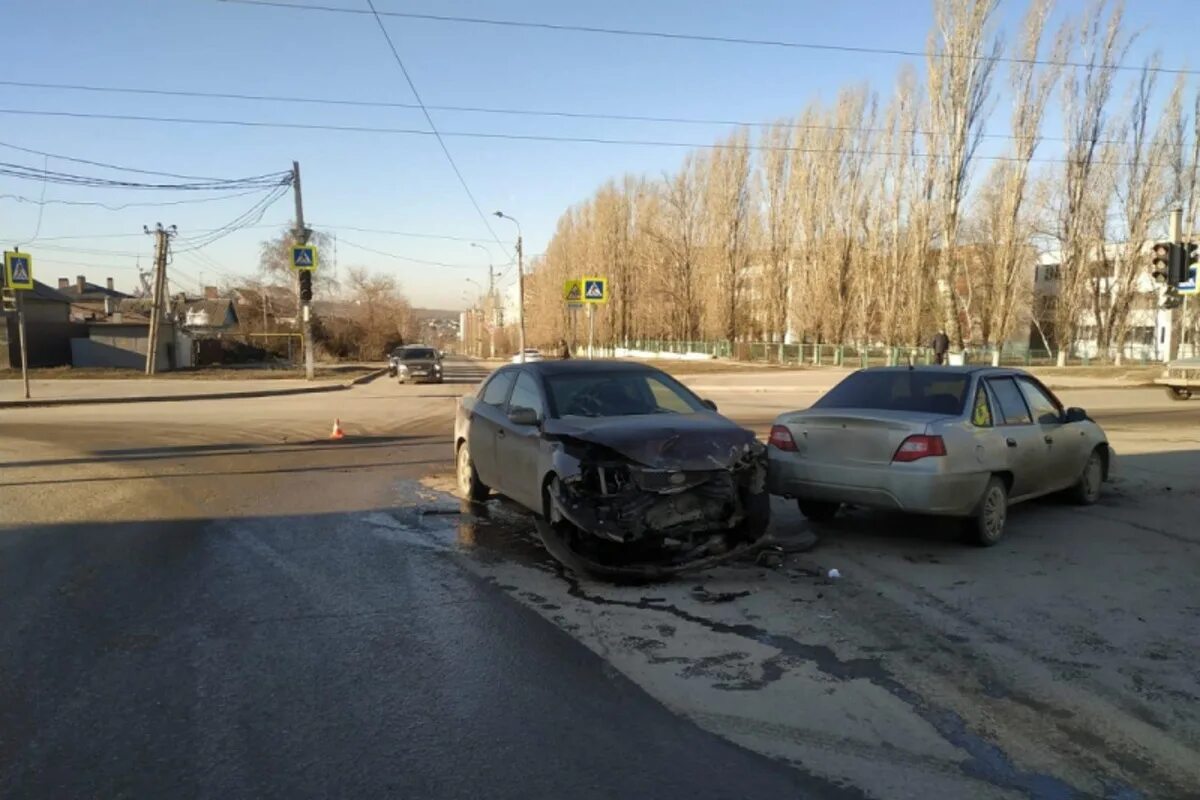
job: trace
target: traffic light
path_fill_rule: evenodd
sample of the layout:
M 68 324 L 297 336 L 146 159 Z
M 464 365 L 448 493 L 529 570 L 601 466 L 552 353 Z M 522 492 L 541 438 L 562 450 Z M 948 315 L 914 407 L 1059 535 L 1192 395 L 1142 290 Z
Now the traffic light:
M 1170 282 L 1170 263 L 1172 259 L 1173 252 L 1175 248 L 1171 243 L 1164 242 L 1160 242 L 1155 244 L 1153 248 L 1152 273 L 1153 277 L 1168 283 Z
M 1189 281 L 1191 276 L 1193 267 L 1197 266 L 1198 256 L 1197 251 L 1200 249 L 1196 243 L 1189 242 L 1184 244 L 1179 248 L 1181 252 L 1180 262 L 1177 275 L 1172 276 L 1170 282 L 1174 285 L 1178 285 Z
M 309 304 L 312 300 L 312 274 L 310 270 L 304 270 L 299 272 L 300 299 L 302 304 Z

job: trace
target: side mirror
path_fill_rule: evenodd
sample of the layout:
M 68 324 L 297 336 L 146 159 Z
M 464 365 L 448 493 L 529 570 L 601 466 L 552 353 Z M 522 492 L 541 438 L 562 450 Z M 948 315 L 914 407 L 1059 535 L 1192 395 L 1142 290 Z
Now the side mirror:
M 1064 420 L 1066 424 L 1087 421 L 1089 418 L 1086 411 L 1084 409 L 1076 407 L 1071 407 L 1066 410 Z
M 514 425 L 523 426 L 537 426 L 540 422 L 539 414 L 533 409 L 522 407 L 518 407 L 511 409 L 508 413 L 508 418 Z
M 704 399 L 701 401 L 703 406 L 710 410 L 714 412 L 718 412 L 718 407 L 716 403 L 710 399 Z

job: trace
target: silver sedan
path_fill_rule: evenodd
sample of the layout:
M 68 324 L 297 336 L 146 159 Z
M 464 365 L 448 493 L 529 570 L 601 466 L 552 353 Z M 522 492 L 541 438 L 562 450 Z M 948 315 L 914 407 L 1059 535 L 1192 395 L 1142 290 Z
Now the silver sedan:
M 808 409 L 779 415 L 769 437 L 768 487 L 773 494 L 797 499 L 801 512 L 814 521 L 829 519 L 844 505 L 964 518 L 969 538 L 982 545 L 992 545 L 1002 536 L 1009 504 L 1065 490 L 1080 504 L 1095 503 L 1116 459 L 1103 430 L 1080 408 L 1066 408 L 1044 384 L 1022 370 L 975 367 L 895 368 L 866 369 L 851 374 Z

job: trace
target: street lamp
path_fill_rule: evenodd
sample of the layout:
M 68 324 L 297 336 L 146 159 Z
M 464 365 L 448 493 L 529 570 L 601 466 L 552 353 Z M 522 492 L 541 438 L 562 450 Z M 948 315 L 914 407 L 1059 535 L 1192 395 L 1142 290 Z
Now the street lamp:
M 524 287 L 523 264 L 522 234 L 519 221 L 499 210 L 493 213 L 497 217 L 511 221 L 516 225 L 518 232 L 516 246 L 518 273 L 518 302 L 517 306 L 518 316 L 519 350 L 519 363 L 524 363 L 526 344 L 524 310 Z

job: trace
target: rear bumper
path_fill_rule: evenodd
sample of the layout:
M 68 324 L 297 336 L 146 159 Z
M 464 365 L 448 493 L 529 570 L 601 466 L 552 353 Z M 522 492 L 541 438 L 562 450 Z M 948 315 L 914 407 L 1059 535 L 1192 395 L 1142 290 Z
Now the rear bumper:
M 845 503 L 875 509 L 950 516 L 967 516 L 974 511 L 990 476 L 987 472 L 947 474 L 918 463 L 903 465 L 852 465 L 819 463 L 771 447 L 768 458 L 768 490 L 773 494 L 785 497 Z

